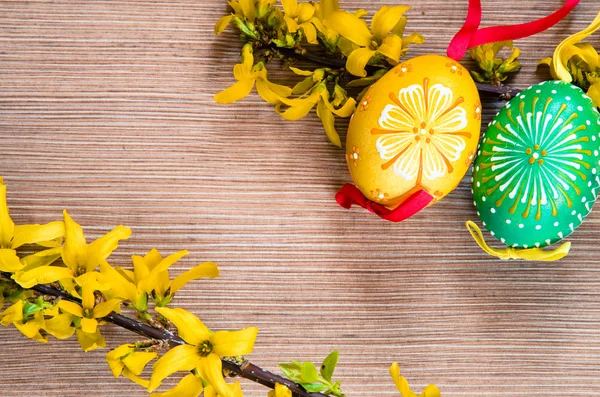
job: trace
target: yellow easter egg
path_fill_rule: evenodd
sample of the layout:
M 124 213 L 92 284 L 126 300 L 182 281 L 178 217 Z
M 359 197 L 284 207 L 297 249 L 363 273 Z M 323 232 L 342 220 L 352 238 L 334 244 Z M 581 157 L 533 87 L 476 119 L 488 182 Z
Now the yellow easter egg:
M 350 122 L 347 138 L 346 158 L 354 183 L 368 199 L 393 209 L 420 188 L 432 195 L 435 202 L 453 190 L 465 175 L 473 159 L 478 144 L 481 124 L 481 104 L 477 88 L 468 71 L 452 59 L 437 55 L 425 55 L 410 59 L 396 66 L 368 89 L 358 106 Z

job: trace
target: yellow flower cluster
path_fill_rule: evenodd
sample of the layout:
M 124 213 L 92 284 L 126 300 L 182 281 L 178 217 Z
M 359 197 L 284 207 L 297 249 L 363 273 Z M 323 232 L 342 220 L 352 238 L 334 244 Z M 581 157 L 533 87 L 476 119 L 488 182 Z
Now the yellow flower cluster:
M 351 116 L 362 93 L 354 97 L 349 96 L 341 81 L 352 80 L 346 87 L 369 86 L 399 61 L 412 43 L 424 43 L 423 37 L 417 33 L 403 37 L 407 19 L 404 14 L 410 8 L 406 6 L 383 7 L 375 13 L 369 26 L 365 21 L 366 11 L 362 9 L 352 13 L 340 9 L 337 0 L 324 0 L 300 3 L 296 0 L 281 0 L 281 7 L 275 6 L 275 0 L 230 0 L 229 4 L 234 12 L 221 18 L 215 26 L 215 34 L 220 34 L 232 23 L 240 32 L 245 44 L 242 51 L 242 62 L 234 66 L 234 76 L 237 82 L 214 97 L 215 101 L 224 104 L 233 103 L 247 96 L 255 86 L 262 99 L 275 106 L 276 112 L 285 119 L 293 121 L 305 117 L 314 107 L 331 142 L 337 146 L 341 146 L 340 138 L 335 126 L 335 117 L 347 118 Z M 306 71 L 291 67 L 291 71 L 306 78 L 293 87 L 273 83 L 269 81 L 265 64 L 274 58 L 279 58 L 288 63 L 307 55 L 314 46 L 320 46 L 330 58 L 319 58 L 324 64 L 328 59 L 339 60 L 346 58 L 345 65 L 323 67 L 310 71 Z M 372 75 L 368 76 L 367 65 L 372 67 Z
M 501 42 L 486 44 L 475 47 L 470 50 L 471 57 L 476 61 L 479 71 L 471 71 L 472 76 L 477 82 L 495 85 L 499 85 L 508 78 L 508 74 L 518 71 L 521 67 L 520 63 L 517 59 L 520 54 L 519 48 L 513 48 L 513 41 L 503 41 Z M 512 51 L 506 60 L 496 55 L 505 47 Z
M 133 270 L 110 266 L 109 257 L 121 241 L 130 237 L 131 229 L 121 225 L 88 244 L 81 226 L 64 210 L 63 220 L 42 225 L 15 225 L 10 216 L 6 200 L 6 187 L 0 177 L 0 268 L 3 278 L 0 284 L 1 299 L 13 303 L 0 314 L 0 324 L 6 326 L 13 325 L 27 337 L 42 342 L 48 342 L 47 334 L 62 340 L 76 334 L 82 349 L 87 352 L 107 345 L 99 329 L 111 313 L 120 311 L 122 306 L 135 309 L 140 320 L 156 325 L 157 321 L 149 313 L 149 300 L 154 301 L 154 309 L 165 323 L 172 324 L 185 344 L 172 348 L 159 358 L 155 345 L 126 344 L 113 350 L 106 357 L 114 377 L 124 376 L 152 391 L 158 388 L 166 377 L 180 371 L 191 372 L 172 391 L 152 394 L 156 396 L 184 396 L 197 397 L 204 392 L 204 396 L 239 397 L 243 395 L 239 383 L 229 384 L 224 381 L 221 358 L 247 355 L 252 352 L 258 329 L 251 327 L 238 331 L 211 331 L 193 314 L 178 308 L 167 308 L 175 293 L 191 280 L 218 277 L 219 273 L 216 264 L 209 262 L 198 265 L 171 280 L 167 269 L 189 252 L 182 251 L 163 258 L 155 248 L 144 256 L 133 256 Z M 42 294 L 35 296 L 31 289 L 39 285 L 54 283 L 66 294 L 64 299 L 54 299 Z M 25 244 L 35 244 L 48 248 L 20 258 L 16 249 Z M 150 380 L 140 376 L 147 365 L 155 359 Z M 12 282 L 5 278 L 9 274 Z
M 589 43 L 580 42 L 590 36 L 600 28 L 600 12 L 591 24 L 585 29 L 572 35 L 561 42 L 556 48 L 553 57 L 542 59 L 539 64 L 549 66 L 551 75 L 555 79 L 571 82 L 587 91 L 587 95 L 591 97 L 596 107 L 600 107 L 600 56 L 597 50 Z

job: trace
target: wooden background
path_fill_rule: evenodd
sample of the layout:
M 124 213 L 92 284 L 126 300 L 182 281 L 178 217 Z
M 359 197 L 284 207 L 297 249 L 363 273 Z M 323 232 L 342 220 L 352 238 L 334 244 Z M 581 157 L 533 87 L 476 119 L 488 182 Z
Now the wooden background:
M 255 325 L 262 329 L 252 360 L 274 371 L 278 362 L 294 359 L 318 361 L 335 348 L 341 349 L 341 363 L 337 373 L 348 396 L 397 396 L 387 372 L 391 361 L 399 361 L 415 390 L 436 382 L 446 396 L 600 396 L 600 259 L 598 248 L 600 217 L 596 211 L 572 237 L 573 247 L 570 257 L 557 263 L 502 262 L 483 255 L 464 228 L 464 221 L 476 218 L 467 177 L 453 194 L 408 222 L 396 225 L 378 220 L 363 211 L 340 209 L 332 198 L 338 187 L 350 180 L 342 151 L 329 144 L 315 116 L 293 124 L 282 120 L 254 94 L 233 106 L 214 104 L 213 95 L 233 82 L 231 71 L 241 48 L 233 31 L 215 39 L 212 26 L 226 10 L 224 1 L 189 0 L 67 1 L 0 1 L 0 173 L 9 187 L 9 204 L 17 223 L 45 222 L 59 218 L 65 206 L 93 238 L 122 222 L 135 232 L 116 252 L 112 263 L 126 265 L 131 255 L 156 247 L 167 254 L 185 248 L 192 254 L 174 268 L 178 273 L 200 261 L 213 260 L 221 265 L 222 277 L 218 281 L 193 282 L 175 302 L 199 315 L 211 328 L 224 329 Z M 104 361 L 105 350 L 82 354 L 75 340 L 40 345 L 25 339 L 15 329 L 0 329 L 0 396 L 145 396 L 145 391 L 124 380 L 113 379 Z M 420 31 L 429 41 L 410 54 L 441 53 L 462 22 L 468 1 L 425 0 L 412 2 L 408 31 Z M 586 26 L 600 9 L 600 1 L 584 1 L 569 18 L 546 33 L 521 41 L 523 70 L 511 84 L 523 88 L 548 76 L 535 70 L 536 60 L 549 55 L 563 37 Z M 563 3 L 559 0 L 485 0 L 484 25 L 526 21 L 546 15 Z M 111 347 L 137 338 L 109 326 L 106 335 Z M 372 13 L 388 1 L 340 1 L 348 10 L 366 6 Z M 265 388 L 244 382 L 247 397 L 266 396 Z M 484 123 L 497 111 L 487 106 Z

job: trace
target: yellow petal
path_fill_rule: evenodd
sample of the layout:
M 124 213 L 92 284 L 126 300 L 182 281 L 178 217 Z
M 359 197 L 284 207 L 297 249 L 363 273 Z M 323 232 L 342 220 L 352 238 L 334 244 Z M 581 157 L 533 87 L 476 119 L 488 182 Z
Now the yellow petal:
M 20 300 L 15 303 L 9 307 L 0 314 L 0 324 L 4 326 L 9 326 L 11 323 L 23 321 L 23 301 Z
M 221 17 L 219 20 L 215 25 L 214 30 L 214 34 L 216 35 L 220 35 L 227 27 L 231 22 L 233 18 L 232 14 Z
M 380 41 L 384 39 L 388 34 L 400 21 L 404 13 L 408 11 L 411 8 L 407 6 L 398 6 L 388 7 L 384 6 L 373 17 L 371 24 L 371 29 L 376 38 Z
M 349 40 L 343 37 L 340 37 L 338 41 L 338 47 L 343 54 L 347 57 L 355 50 L 360 47 L 353 43 Z
M 0 247 L 11 247 L 11 241 L 14 235 L 14 223 L 10 217 L 6 199 L 6 186 L 0 180 Z
M 111 299 L 107 301 L 100 303 L 94 307 L 93 312 L 94 318 L 102 318 L 106 316 L 112 312 L 117 310 L 118 307 L 122 301 L 121 299 Z
M 315 87 L 312 92 L 308 97 L 304 98 L 291 99 L 287 100 L 285 99 L 281 101 L 290 107 L 285 112 L 279 112 L 280 116 L 287 120 L 293 121 L 297 120 L 306 116 L 310 111 L 318 102 L 320 98 L 320 92 L 319 87 Z
M 83 284 L 82 289 L 82 307 L 89 310 L 93 309 L 95 305 L 95 298 L 94 293 L 95 289 L 94 288 L 95 284 L 94 281 Z
M 105 294 L 107 298 L 114 299 L 129 300 L 134 303 L 138 301 L 138 290 L 136 285 L 126 279 L 122 274 L 107 263 L 101 263 L 100 270 L 101 278 L 102 282 L 110 285 L 110 289 Z M 144 260 L 140 257 L 139 257 L 142 261 Z
M 38 321 L 34 320 L 28 322 L 24 324 L 20 322 L 15 322 L 14 324 L 17 329 L 24 335 L 28 338 L 44 343 L 48 342 L 47 338 L 43 337 L 39 332 L 44 322 L 43 315 L 36 313 Z
M 126 367 L 130 369 L 132 373 L 136 375 L 140 375 L 149 362 L 159 355 L 155 352 L 133 352 L 122 359 L 122 360 Z
M 27 271 L 42 266 L 47 266 L 55 262 L 61 255 L 62 247 L 54 248 L 38 252 L 21 258 L 21 262 L 24 266 L 23 271 Z
M 398 390 L 402 397 L 418 397 L 410 388 L 407 381 L 404 377 L 400 376 L 400 369 L 398 363 L 394 362 L 390 368 L 390 374 Z
M 238 80 L 247 80 L 253 78 L 252 71 L 254 64 L 253 48 L 251 44 L 247 44 L 242 48 L 241 57 L 241 63 L 234 66 L 234 77 Z
M 406 16 L 402 16 L 396 25 L 392 30 L 392 34 L 393 33 L 400 37 L 403 37 L 407 22 L 408 18 Z
M 191 313 L 181 308 L 175 308 L 173 309 L 161 307 L 157 307 L 156 311 L 165 317 L 177 327 L 178 335 L 188 343 L 192 345 L 198 345 L 210 338 L 210 330 L 203 324 L 201 320 Z
M 236 397 L 233 389 L 224 381 L 222 370 L 222 360 L 215 354 L 212 353 L 201 359 L 197 367 L 200 375 L 205 381 L 212 385 L 219 395 L 219 397 Z
M 149 380 L 144 379 L 139 376 L 135 374 L 127 368 L 124 368 L 122 375 L 128 379 L 143 387 L 147 389 L 149 385 Z
M 149 272 L 157 266 L 164 259 L 156 248 L 152 248 L 144 257 L 144 262 L 148 268 L 148 272 Z
M 422 44 L 426 41 L 422 35 L 416 33 L 412 33 L 412 34 L 402 38 L 402 47 L 403 49 L 407 49 L 410 43 L 411 44 Z M 517 55 L 518 57 L 518 52 Z
M 367 75 L 365 68 L 371 58 L 375 55 L 376 51 L 365 48 L 360 48 L 353 51 L 349 56 L 346 63 L 346 69 L 352 74 L 356 76 L 363 77 Z
M 11 247 L 15 249 L 25 244 L 30 244 L 58 239 L 64 236 L 64 224 L 61 220 L 56 222 L 52 222 L 44 225 L 23 225 L 14 227 L 14 236 Z
M 239 381 L 231 384 L 226 384 L 226 386 L 229 390 L 229 392 L 233 394 L 234 397 L 243 397 L 243 394 L 240 383 Z M 216 389 L 211 385 L 207 385 L 204 392 L 204 397 L 222 397 L 222 395 L 217 393 Z
M 133 272 L 135 277 L 135 281 L 138 283 L 149 275 L 150 270 L 144 258 L 145 257 L 134 255 L 132 257 L 132 261 L 134 270 Z
M 320 0 L 318 4 L 317 15 L 316 15 L 320 20 L 324 20 L 332 13 L 339 10 L 339 4 L 338 0 Z
M 283 17 L 287 27 L 288 31 L 288 32 L 293 33 L 297 32 L 299 28 L 299 26 L 295 20 L 287 16 L 285 16 Z
M 283 8 L 285 14 L 289 16 L 294 17 L 297 15 L 298 9 L 298 5 L 297 0 L 281 0 L 281 1 Z
M 214 96 L 214 100 L 218 103 L 223 104 L 228 104 L 233 103 L 249 95 L 251 91 L 254 86 L 255 80 L 253 79 L 246 80 L 242 80 L 237 82 L 225 90 L 218 93 Z
M 200 361 L 200 357 L 197 349 L 195 346 L 187 345 L 181 345 L 173 348 L 163 355 L 153 366 L 153 371 L 148 389 L 148 393 L 157 389 L 165 378 L 178 371 L 189 371 L 197 367 Z
M 0 249 L 0 271 L 5 272 L 14 273 L 23 269 L 24 265 L 20 260 L 16 253 L 16 251 L 12 249 Z
M 184 285 L 193 280 L 196 280 L 202 278 L 215 278 L 219 277 L 219 270 L 217 264 L 213 262 L 206 262 L 195 267 L 176 277 L 171 284 L 170 293 L 174 294 L 181 289 Z
M 249 327 L 238 331 L 218 331 L 213 334 L 210 339 L 213 346 L 213 352 L 220 357 L 231 356 L 246 355 L 252 352 L 258 332 L 258 328 L 253 327 Z
M 134 351 L 134 346 L 130 344 L 124 344 L 110 351 L 106 356 L 106 360 L 112 373 L 115 378 L 118 378 L 121 374 L 125 365 L 121 359 Z
M 154 393 L 149 397 L 197 397 L 201 395 L 203 391 L 203 383 L 202 379 L 193 374 L 190 374 L 181 379 L 181 380 L 176 387 L 168 391 L 161 393 Z
M 101 262 L 107 259 L 118 246 L 119 241 L 128 239 L 131 235 L 131 229 L 123 225 L 119 225 L 108 233 L 89 244 L 88 249 L 88 255 L 87 272 L 91 271 L 97 267 Z
M 190 252 L 186 250 L 183 250 L 170 255 L 163 259 L 160 263 L 156 265 L 145 279 L 140 282 L 138 286 L 140 290 L 149 293 L 154 289 L 157 289 L 162 294 L 166 293 L 168 286 L 160 285 L 161 278 L 165 275 L 164 272 L 169 269 L 172 265 L 185 256 Z
M 312 4 L 308 3 L 299 3 L 297 9 L 297 16 L 299 23 L 303 23 L 307 21 L 312 18 L 315 12 L 314 6 Z
M 331 142 L 337 147 L 341 147 L 341 142 L 340 137 L 338 133 L 335 128 L 335 119 L 331 111 L 326 106 L 324 100 L 318 102 L 317 109 L 317 115 L 320 119 L 325 130 L 326 134 Z
M 318 44 L 317 37 L 317 32 L 315 26 L 311 23 L 309 22 L 305 22 L 300 25 L 300 27 L 303 31 L 305 35 L 307 42 L 311 44 Z
M 394 34 L 389 34 L 383 41 L 382 45 L 376 51 L 397 63 L 402 53 L 403 44 L 402 39 Z
M 81 327 L 82 331 L 89 334 L 93 334 L 96 332 L 98 325 L 98 321 L 95 319 L 85 318 L 85 317 L 81 319 Z
M 587 95 L 591 98 L 594 103 L 594 106 L 599 107 L 600 107 L 600 83 L 595 83 L 590 86 L 590 87 L 587 92 Z
M 62 256 L 63 261 L 74 273 L 81 266 L 87 263 L 87 246 L 82 227 L 72 219 L 66 210 L 63 211 L 65 232 L 65 242 L 63 247 Z
M 256 16 L 256 8 L 254 2 L 254 0 L 239 0 L 239 3 L 243 13 L 247 20 L 248 20 L 252 22 L 255 20 Z
M 334 30 L 344 37 L 356 44 L 363 47 L 369 46 L 372 39 L 372 35 L 365 21 L 354 15 L 344 11 L 336 11 L 331 14 L 326 21 L 326 25 Z
M 274 390 L 270 391 L 268 395 L 268 397 L 292 397 L 292 395 L 291 390 L 290 390 L 284 385 L 277 383 L 276 382 Z
M 421 397 L 441 397 L 441 393 L 439 389 L 434 385 L 428 385 L 421 394 Z
M 99 348 L 103 348 L 106 346 L 106 342 L 101 334 L 99 329 L 96 329 L 96 332 L 92 334 L 84 333 L 81 329 L 77 329 L 76 332 L 78 341 L 84 352 L 88 352 Z
M 553 68 L 558 78 L 566 82 L 571 82 L 573 79 L 567 68 L 567 63 L 570 59 L 569 52 L 571 47 L 588 37 L 600 28 L 600 14 L 599 12 L 593 22 L 585 29 L 565 39 L 556 47 L 553 58 Z
M 301 69 L 291 66 L 288 68 L 296 74 L 296 75 L 303 76 L 312 76 L 314 72 L 310 71 L 301 70 Z
M 68 301 L 64 300 L 62 300 L 58 302 L 57 306 L 62 310 L 65 312 L 77 317 L 83 317 L 83 310 L 81 306 L 73 302 Z
M 50 319 L 46 320 L 44 324 L 44 328 L 46 332 L 58 339 L 67 339 L 71 337 L 75 332 L 75 327 L 72 326 L 73 316 L 67 313 L 63 313 L 55 316 Z
M 288 87 L 275 84 L 270 82 L 262 78 L 256 79 L 256 86 L 257 92 L 261 97 L 265 101 L 269 103 L 274 105 L 280 103 L 282 97 L 277 92 L 287 94 L 286 97 L 288 97 L 291 95 L 292 89 Z
M 333 114 L 343 118 L 349 117 L 353 114 L 356 107 L 356 102 L 354 98 L 348 98 L 342 107 L 338 109 L 333 108 L 333 106 L 327 101 L 325 101 L 325 104 Z
M 357 10 L 353 12 L 353 15 L 359 18 L 363 18 L 367 16 L 369 12 L 365 9 L 357 9 Z
M 63 267 L 51 266 L 42 266 L 29 270 L 15 274 L 12 278 L 20 285 L 24 288 L 31 288 L 36 285 L 41 284 L 49 284 L 61 280 L 74 278 L 71 270 Z
M 244 17 L 243 11 L 240 5 L 237 1 L 238 0 L 229 0 L 228 2 L 229 6 L 233 9 L 235 15 L 236 15 L 239 17 Z

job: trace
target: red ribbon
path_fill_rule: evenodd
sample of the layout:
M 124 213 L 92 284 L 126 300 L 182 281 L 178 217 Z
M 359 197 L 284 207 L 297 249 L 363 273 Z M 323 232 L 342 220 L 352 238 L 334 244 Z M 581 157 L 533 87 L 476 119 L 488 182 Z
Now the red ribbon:
M 448 57 L 456 60 L 460 60 L 468 49 L 484 44 L 508 40 L 513 40 L 530 36 L 541 32 L 553 26 L 559 22 L 569 14 L 581 0 L 566 0 L 564 5 L 552 14 L 538 20 L 526 23 L 503 26 L 499 26 L 484 28 L 478 30 L 481 20 L 482 13 L 480 0 L 469 0 L 469 7 L 466 20 L 462 28 L 453 38 L 448 48 L 447 53 Z
M 336 195 L 336 200 L 340 206 L 349 209 L 354 205 L 358 205 L 377 215 L 381 218 L 393 222 L 400 222 L 411 217 L 429 205 L 435 198 L 423 190 L 419 190 L 410 196 L 397 207 L 391 210 L 380 204 L 374 202 L 366 198 L 356 186 L 349 184 L 345 184 Z

